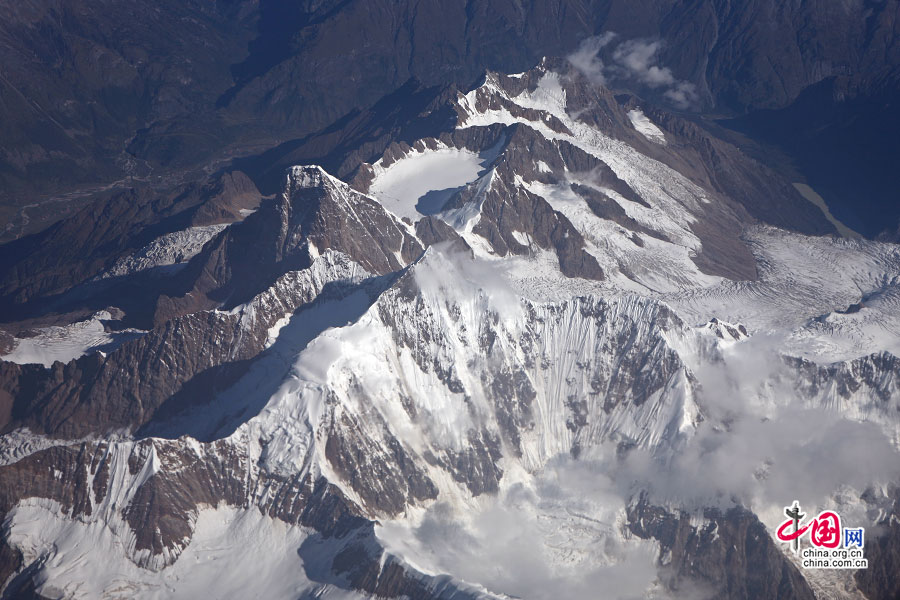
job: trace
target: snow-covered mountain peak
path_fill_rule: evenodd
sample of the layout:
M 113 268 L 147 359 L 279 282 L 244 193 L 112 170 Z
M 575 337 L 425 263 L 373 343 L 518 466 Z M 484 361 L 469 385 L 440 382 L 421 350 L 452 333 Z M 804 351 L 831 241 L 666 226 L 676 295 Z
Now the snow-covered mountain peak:
M 313 188 L 320 188 L 328 186 L 336 186 L 340 187 L 345 185 L 344 183 L 327 173 L 325 169 L 318 165 L 299 165 L 291 167 L 288 171 L 287 176 L 286 193 L 290 193 L 292 189 Z

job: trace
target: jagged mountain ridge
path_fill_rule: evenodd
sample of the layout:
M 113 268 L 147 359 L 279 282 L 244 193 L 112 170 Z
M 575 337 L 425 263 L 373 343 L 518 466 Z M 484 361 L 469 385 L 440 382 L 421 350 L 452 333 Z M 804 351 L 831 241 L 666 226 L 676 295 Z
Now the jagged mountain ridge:
M 839 77 L 863 88 L 897 67 L 897 2 L 846 2 L 826 7 L 801 2 L 784 5 L 771 0 L 637 3 L 628 1 L 558 0 L 503 1 L 483 4 L 387 2 L 367 3 L 338 0 L 325 2 L 231 1 L 214 2 L 169 2 L 149 7 L 113 2 L 5 2 L 1 42 L 8 58 L 3 84 L 2 210 L 7 219 L 6 240 L 37 230 L 108 186 L 129 187 L 134 180 L 152 182 L 196 178 L 193 168 L 214 168 L 233 157 L 250 157 L 304 141 L 305 137 L 370 106 L 373 99 L 392 94 L 413 78 L 429 86 L 470 85 L 486 68 L 510 73 L 531 67 L 544 55 L 560 56 L 575 51 L 584 39 L 613 31 L 623 39 L 657 44 L 660 67 L 671 69 L 673 78 L 694 85 L 701 109 L 740 116 L 751 110 L 785 107 L 811 86 Z M 886 141 L 875 120 L 862 129 L 849 131 L 854 139 Z M 622 86 L 640 87 L 639 92 L 664 97 L 662 89 L 623 80 Z
M 770 266 L 749 272 L 742 261 L 781 239 L 807 244 L 802 235 L 757 225 L 737 199 L 693 171 L 682 173 L 607 135 L 621 128 L 639 148 L 652 148 L 628 116 L 599 131 L 568 115 L 582 100 L 561 82 L 561 75 L 541 67 L 505 87 L 498 75 L 456 100 L 460 118 L 446 136 L 392 149 L 353 185 L 382 191 L 371 199 L 314 167 L 291 169 L 284 194 L 216 236 L 179 273 L 192 304 L 166 303 L 154 330 L 104 357 L 95 354 L 78 361 L 100 361 L 126 390 L 125 365 L 153 363 L 154 358 L 134 359 L 135 348 L 157 348 L 161 335 L 174 356 L 155 365 L 159 373 L 132 378 L 156 384 L 161 374 L 178 386 L 207 368 L 206 357 L 249 362 L 209 396 L 163 388 L 152 401 L 99 410 L 82 419 L 35 418 L 11 422 L 32 427 L 31 452 L 11 435 L 1 475 L 6 481 L 7 552 L 48 578 L 19 577 L 15 585 L 65 586 L 43 539 L 24 527 L 30 518 L 100 524 L 127 521 L 125 560 L 160 569 L 184 552 L 204 506 L 228 506 L 307 526 L 304 535 L 321 536 L 337 547 L 323 576 L 311 554 L 300 553 L 307 584 L 332 595 L 348 588 L 384 596 L 445 597 L 512 592 L 502 581 L 433 579 L 444 563 L 416 565 L 424 557 L 384 551 L 397 541 L 368 520 L 412 523 L 433 506 L 472 507 L 552 469 L 559 456 L 604 463 L 611 445 L 624 456 L 669 456 L 690 443 L 704 423 L 719 419 L 704 368 L 728 360 L 729 352 L 764 329 L 759 316 L 753 328 L 696 320 L 706 296 L 729 299 L 728 291 L 779 289 Z M 868 355 L 876 340 L 851 347 L 857 362 L 791 364 L 771 375 L 797 383 L 804 402 L 868 405 L 850 418 L 873 420 L 890 431 L 897 370 L 891 355 Z M 479 162 L 415 227 L 391 215 L 380 179 L 405 162 L 434 154 Z M 627 515 L 649 510 L 621 499 L 602 536 L 614 548 L 598 560 L 616 564 L 618 553 L 644 548 L 636 538 L 654 539 L 671 550 L 667 525 L 646 529 Z M 767 555 L 774 573 L 782 573 L 784 597 L 810 597 L 808 584 L 771 540 L 754 534 L 748 555 Z M 890 298 L 897 266 L 896 250 L 887 245 L 857 243 L 856 252 L 873 256 L 872 279 L 883 277 L 881 295 Z M 727 253 L 694 224 L 711 213 L 714 224 L 731 223 L 736 235 L 762 227 L 762 233 L 743 240 L 747 251 Z M 47 370 L 4 364 L 17 383 L 36 375 L 71 383 L 79 362 Z M 104 444 L 53 441 L 89 435 L 119 432 L 144 427 L 157 438 Z M 765 529 L 752 514 L 743 512 L 732 536 Z M 748 583 L 721 591 L 726 597 L 759 597 L 766 592 Z M 783 205 L 798 211 L 794 222 L 809 228 L 809 207 L 786 195 Z M 725 568 L 714 561 L 680 574 L 686 581 Z M 667 148 L 681 142 L 679 129 L 659 120 Z M 233 296 L 239 279 L 258 292 L 247 298 Z M 575 565 L 593 568 L 595 558 L 578 550 Z M 883 308 L 872 302 L 873 319 L 892 325 Z M 9 398 L 34 401 L 19 388 L 6 387 Z M 428 231 L 438 243 L 423 253 L 422 231 Z M 174 398 L 177 406 L 155 414 L 156 403 Z M 91 398 L 75 386 L 74 397 L 92 410 Z M 659 509 L 680 520 L 677 504 Z M 407 196 L 400 201 L 417 208 L 422 198 Z M 133 393 L 101 393 L 109 402 Z M 713 247 L 712 265 L 697 260 Z M 677 552 L 709 551 L 702 543 Z M 826 390 L 816 381 L 847 383 Z M 61 408 L 82 407 L 57 396 Z M 819 237 L 823 247 L 843 243 Z M 345 513 L 351 524 L 334 528 Z

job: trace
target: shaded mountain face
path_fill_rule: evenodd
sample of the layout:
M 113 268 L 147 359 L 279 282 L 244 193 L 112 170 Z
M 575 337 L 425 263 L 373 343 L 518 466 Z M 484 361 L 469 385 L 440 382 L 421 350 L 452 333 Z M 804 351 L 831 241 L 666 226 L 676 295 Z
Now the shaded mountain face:
M 900 153 L 893 134 L 900 129 L 896 108 L 900 92 L 900 72 L 895 71 L 868 77 L 831 77 L 807 89 L 788 106 L 778 110 L 760 111 L 723 123 L 764 142 L 767 147 L 780 150 L 772 154 L 780 158 L 791 157 L 795 170 L 822 195 L 837 218 L 862 235 L 872 238 L 880 235 L 896 242 L 897 225 L 900 221 L 900 204 L 897 190 L 900 183 L 895 165 L 900 164 Z
M 44 231 L 6 245 L 0 284 L 5 315 L 0 364 L 0 590 L 9 597 L 194 597 L 202 595 L 320 598 L 750 598 L 893 597 L 897 538 L 900 254 L 895 244 L 839 237 L 833 224 L 782 175 L 725 138 L 719 128 L 597 84 L 596 72 L 563 56 L 517 73 L 488 71 L 474 86 L 411 84 L 322 130 L 195 181 L 140 187 L 99 200 Z M 866 527 L 870 569 L 826 574 L 804 568 L 774 533 L 794 498 L 810 513 L 835 509 L 848 525 Z M 279 37 L 269 45 L 253 45 L 232 103 L 294 55 L 298 42 L 270 23 Z M 356 4 L 318 6 L 329 18 L 274 13 L 287 26 L 320 27 Z M 280 167 L 316 157 L 328 164 Z
M 100 193 L 106 186 L 197 178 L 196 168 L 216 169 L 226 161 L 292 145 L 342 119 L 351 119 L 414 78 L 427 88 L 454 84 L 467 88 L 488 68 L 508 73 L 529 69 L 544 56 L 563 56 L 577 50 L 584 39 L 614 32 L 618 37 L 606 47 L 604 76 L 608 83 L 692 112 L 740 115 L 756 110 L 784 108 L 810 86 L 833 76 L 865 77 L 897 67 L 897 1 L 845 2 L 824 7 L 804 2 L 636 2 L 611 0 L 460 2 L 367 2 L 336 0 L 327 2 L 262 0 L 158 3 L 152 6 L 127 3 L 5 3 L 1 42 L 6 54 L 2 83 L 0 179 L 7 239 L 35 231 L 73 209 L 71 200 Z M 860 122 L 851 129 L 855 140 L 873 136 L 886 146 L 889 136 L 871 123 Z M 832 203 L 848 202 L 844 190 L 835 188 Z M 852 169 L 848 176 L 858 179 L 863 171 Z

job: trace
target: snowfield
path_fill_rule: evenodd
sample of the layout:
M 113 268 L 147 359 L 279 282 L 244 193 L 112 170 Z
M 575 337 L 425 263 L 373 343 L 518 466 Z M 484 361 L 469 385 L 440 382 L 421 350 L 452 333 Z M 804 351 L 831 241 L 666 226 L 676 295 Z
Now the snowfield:
M 169 266 L 185 263 L 199 252 L 205 244 L 226 228 L 229 224 L 213 224 L 215 225 L 198 226 L 166 234 L 152 241 L 146 246 L 127 256 L 120 259 L 109 269 L 100 276 L 101 279 L 132 274 L 154 268 Z
M 21 364 L 37 363 L 49 368 L 55 361 L 65 363 L 89 353 L 101 351 L 108 353 L 126 341 L 139 337 L 146 332 L 135 329 L 128 329 L 116 331 L 107 331 L 102 321 L 112 320 L 113 316 L 107 311 L 98 311 L 90 319 L 63 326 L 51 326 L 34 330 L 32 336 L 16 338 L 14 348 L 8 354 L 0 356 L 4 360 Z
M 435 150 L 412 151 L 406 156 L 386 167 L 375 164 L 376 177 L 370 188 L 370 194 L 377 199 L 389 210 L 399 217 L 410 219 L 413 223 L 424 216 L 439 212 L 450 195 L 461 187 L 475 180 L 483 167 L 484 159 L 474 152 L 452 148 L 443 148 Z
M 313 582 L 305 575 L 309 567 L 298 554 L 309 534 L 301 529 L 264 515 L 258 509 L 244 510 L 226 506 L 205 508 L 197 515 L 193 537 L 175 564 L 159 572 L 143 569 L 128 559 L 122 546 L 123 541 L 108 523 L 71 520 L 60 514 L 58 506 L 41 502 L 19 505 L 8 515 L 6 523 L 10 541 L 24 553 L 29 563 L 36 561 L 42 564 L 42 579 L 48 583 L 40 587 L 41 595 L 76 600 L 146 598 L 184 599 L 248 597 L 271 598 L 311 597 L 332 600 L 354 600 L 367 597 L 332 585 Z
M 639 109 L 633 109 L 628 111 L 627 115 L 635 129 L 650 141 L 663 145 L 667 144 L 664 132 L 657 126 Z

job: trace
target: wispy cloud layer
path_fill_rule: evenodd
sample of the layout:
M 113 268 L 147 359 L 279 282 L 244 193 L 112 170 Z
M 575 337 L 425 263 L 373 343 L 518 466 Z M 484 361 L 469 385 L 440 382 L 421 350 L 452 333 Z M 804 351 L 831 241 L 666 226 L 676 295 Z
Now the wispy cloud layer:
M 582 41 L 577 50 L 568 57 L 570 63 L 592 81 L 601 85 L 606 85 L 606 75 L 605 77 L 606 66 L 599 55 L 600 51 L 616 37 L 614 33 L 608 32 L 601 35 L 588 38 Z
M 656 90 L 663 89 L 663 96 L 677 108 L 686 109 L 696 105 L 698 101 L 696 86 L 688 81 L 676 79 L 670 68 L 659 65 L 659 54 L 664 45 L 662 40 L 635 39 L 619 40 L 613 32 L 607 32 L 601 35 L 588 38 L 581 43 L 576 51 L 568 57 L 570 63 L 592 81 L 601 85 L 615 82 L 636 84 Z
M 433 572 L 453 573 L 466 581 L 481 585 L 493 592 L 530 600 L 577 599 L 597 598 L 599 589 L 610 600 L 646 599 L 648 590 L 656 588 L 658 547 L 654 542 L 624 536 L 625 503 L 598 463 L 582 462 L 561 455 L 536 476 L 528 476 L 508 486 L 497 496 L 483 496 L 473 505 L 464 506 L 445 501 L 431 506 L 416 526 L 402 521 L 383 524 L 378 534 L 391 550 L 420 562 L 419 566 Z
M 682 584 L 677 594 L 661 584 L 666 572 L 658 570 L 659 547 L 655 541 L 639 539 L 629 533 L 625 508 L 644 492 L 652 503 L 699 515 L 705 507 L 729 508 L 740 504 L 759 514 L 779 514 L 780 508 L 796 499 L 811 512 L 822 509 L 843 489 L 865 490 L 870 485 L 900 479 L 900 455 L 883 429 L 874 423 L 851 420 L 841 414 L 796 395 L 797 371 L 779 355 L 784 337 L 760 334 L 707 359 L 694 369 L 704 418 L 682 443 L 664 448 L 622 448 L 612 440 L 585 448 L 577 460 L 566 454 L 553 458 L 538 472 L 527 473 L 513 461 L 502 465 L 505 471 L 500 493 L 466 500 L 451 498 L 428 508 L 417 522 L 403 520 L 383 525 L 379 534 L 392 552 L 415 559 L 426 571 L 451 573 L 494 592 L 525 598 L 595 598 L 599 589 L 611 600 L 678 597 L 696 600 L 715 597 L 714 590 Z M 469 275 L 467 281 L 483 279 Z

